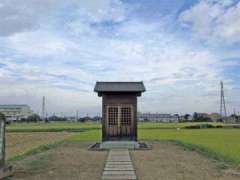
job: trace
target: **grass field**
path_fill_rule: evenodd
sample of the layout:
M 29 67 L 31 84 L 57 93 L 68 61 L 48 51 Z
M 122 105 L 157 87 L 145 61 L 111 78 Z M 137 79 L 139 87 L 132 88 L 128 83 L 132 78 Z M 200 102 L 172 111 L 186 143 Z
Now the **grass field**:
M 25 133 L 21 133 L 17 132 L 19 133 L 7 133 L 6 136 L 6 149 L 7 149 L 6 153 L 6 157 L 7 159 L 24 154 L 24 153 L 29 151 L 29 150 L 37 148 L 42 145 L 45 144 L 52 144 L 56 142 L 62 141 L 72 136 L 73 134 L 74 133 L 64 132 L 45 132 Z
M 174 141 L 190 148 L 199 150 L 209 156 L 219 159 L 232 162 L 233 163 L 240 164 L 240 129 L 227 128 L 211 129 L 183 129 L 183 127 L 187 125 L 191 125 L 193 123 L 174 123 L 170 124 L 156 123 L 139 123 L 138 136 L 140 140 L 163 140 Z M 6 128 L 8 132 L 37 132 L 68 131 L 72 132 L 77 131 L 79 132 L 68 138 L 68 141 L 101 141 L 101 125 L 98 123 L 49 123 L 45 124 L 41 123 L 24 123 L 22 124 L 12 124 Z M 212 123 L 214 125 L 218 125 L 220 124 Z
M 51 123 L 13 123 L 7 126 L 7 132 L 59 132 L 63 131 L 74 132 L 78 132 L 97 129 L 99 130 L 101 128 L 101 124 L 99 123 L 88 122 L 84 123 L 65 122 L 53 122 Z

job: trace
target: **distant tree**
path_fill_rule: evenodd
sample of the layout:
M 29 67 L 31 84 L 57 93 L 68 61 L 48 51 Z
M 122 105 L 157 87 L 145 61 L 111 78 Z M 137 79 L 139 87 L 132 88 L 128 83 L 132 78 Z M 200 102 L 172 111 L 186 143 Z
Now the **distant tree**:
M 150 120 L 148 118 L 144 118 L 144 122 L 148 122 Z
M 30 116 L 26 119 L 24 119 L 25 121 L 30 122 L 36 122 L 41 121 L 41 119 L 39 115 L 38 114 L 34 114 Z
M 60 118 L 54 115 L 52 116 L 51 116 L 47 119 L 50 121 L 58 121 L 59 119 Z
M 102 117 L 98 116 L 96 116 L 91 119 L 94 121 L 101 121 Z
M 88 118 L 90 117 L 81 117 L 83 118 L 79 118 L 78 121 L 81 122 L 85 122 L 90 119 Z
M 67 121 L 67 118 L 63 117 L 59 117 L 54 115 L 52 116 L 51 116 L 46 120 L 51 121 Z
M 198 116 L 197 112 L 194 112 L 193 116 L 193 120 L 196 121 L 198 120 Z
M 189 114 L 185 114 L 184 116 L 184 120 L 188 121 L 187 120 L 189 119 L 190 115 Z
M 2 113 L 0 113 L 0 118 L 1 120 L 5 120 L 6 119 L 4 114 Z
M 231 118 L 238 119 L 238 116 L 235 114 L 230 115 Z

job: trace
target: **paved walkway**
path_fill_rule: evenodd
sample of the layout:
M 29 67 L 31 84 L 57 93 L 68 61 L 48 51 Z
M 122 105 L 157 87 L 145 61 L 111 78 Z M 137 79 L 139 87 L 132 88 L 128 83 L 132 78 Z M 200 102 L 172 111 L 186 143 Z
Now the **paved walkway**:
M 133 165 L 128 150 L 110 150 L 107 158 L 104 170 L 102 175 L 102 179 L 105 180 L 134 180 L 138 179 L 136 177 L 135 170 L 133 167 Z

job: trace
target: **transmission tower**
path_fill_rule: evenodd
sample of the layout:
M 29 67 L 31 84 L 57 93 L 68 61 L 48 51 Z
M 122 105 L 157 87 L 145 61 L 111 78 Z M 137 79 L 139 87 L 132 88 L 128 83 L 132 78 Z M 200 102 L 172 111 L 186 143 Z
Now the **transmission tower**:
M 225 103 L 224 90 L 223 83 L 221 80 L 220 84 L 221 88 L 221 93 L 220 97 L 221 95 L 220 99 L 221 103 L 220 101 L 220 114 L 222 118 L 227 117 L 226 107 Z
M 42 118 L 45 122 L 45 96 L 43 96 L 42 103 Z

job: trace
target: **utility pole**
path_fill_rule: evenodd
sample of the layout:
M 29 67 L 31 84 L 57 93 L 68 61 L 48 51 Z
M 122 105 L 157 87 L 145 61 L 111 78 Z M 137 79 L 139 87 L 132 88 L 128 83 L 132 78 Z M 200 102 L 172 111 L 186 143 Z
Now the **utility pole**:
M 42 119 L 44 122 L 46 117 L 45 116 L 45 96 L 43 96 L 42 103 Z
M 223 118 L 225 122 L 227 116 L 226 107 L 225 101 L 224 92 L 223 82 L 221 80 L 220 85 L 221 89 L 220 98 L 220 113 L 222 120 Z
M 76 114 L 76 123 L 78 120 L 78 115 L 79 111 L 77 109 Z

